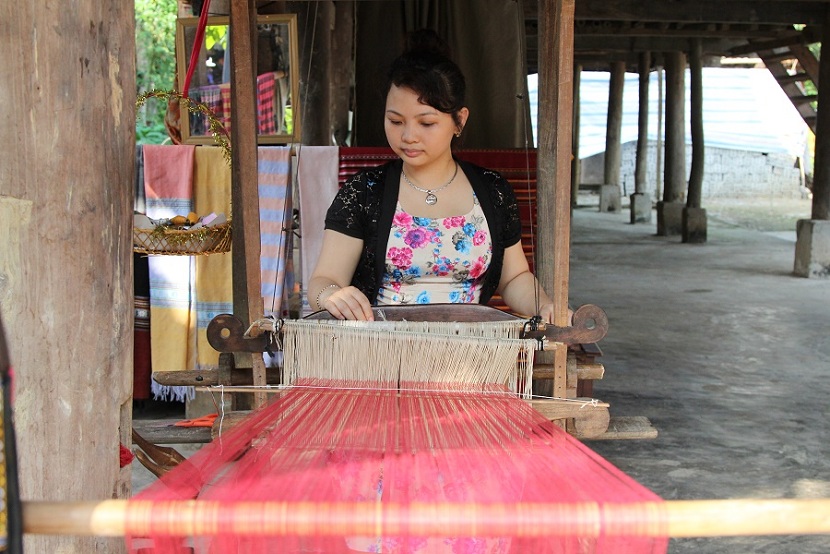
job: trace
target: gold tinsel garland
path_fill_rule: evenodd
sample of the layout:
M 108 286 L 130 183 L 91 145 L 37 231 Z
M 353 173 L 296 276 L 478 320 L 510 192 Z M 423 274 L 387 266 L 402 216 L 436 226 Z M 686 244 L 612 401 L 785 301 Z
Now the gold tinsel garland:
M 151 90 L 138 95 L 136 102 L 136 108 L 140 108 L 149 98 L 156 98 L 168 101 L 172 99 L 176 99 L 187 108 L 188 112 L 203 114 L 207 119 L 209 123 L 209 130 L 216 144 L 222 148 L 224 157 L 229 166 L 231 163 L 231 147 L 228 137 L 228 133 L 224 126 L 216 117 L 213 111 L 206 105 L 202 103 L 185 96 L 179 92 L 174 90 Z

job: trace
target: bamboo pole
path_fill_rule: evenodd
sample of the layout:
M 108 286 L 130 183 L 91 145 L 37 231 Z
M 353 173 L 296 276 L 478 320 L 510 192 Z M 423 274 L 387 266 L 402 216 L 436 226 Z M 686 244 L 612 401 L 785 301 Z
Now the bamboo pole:
M 417 503 L 407 504 L 364 502 L 243 502 L 118 500 L 75 502 L 24 502 L 23 507 L 24 532 L 29 534 L 91 536 L 157 535 L 172 536 L 206 536 L 233 533 L 246 536 L 315 536 L 401 534 L 408 528 L 411 533 L 427 536 L 450 534 L 476 536 L 512 536 L 530 538 L 565 536 L 645 536 L 681 538 L 762 535 L 830 534 L 830 499 L 726 499 L 628 503 L 523 503 L 509 504 Z

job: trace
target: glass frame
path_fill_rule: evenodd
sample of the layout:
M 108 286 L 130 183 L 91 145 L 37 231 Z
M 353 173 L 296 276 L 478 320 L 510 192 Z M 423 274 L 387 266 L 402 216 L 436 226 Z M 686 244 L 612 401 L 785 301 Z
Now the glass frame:
M 300 141 L 299 76 L 299 58 L 296 14 L 257 15 L 258 40 L 257 47 L 257 144 L 288 144 Z M 188 93 L 190 99 L 204 103 L 230 133 L 230 67 L 225 67 L 224 60 L 229 54 L 230 18 L 226 16 L 212 16 L 207 18 L 205 34 L 197 66 L 193 73 Z M 183 90 L 198 25 L 199 17 L 185 17 L 177 19 L 176 48 L 178 90 Z M 183 144 L 214 144 L 206 115 L 183 110 L 180 122 Z

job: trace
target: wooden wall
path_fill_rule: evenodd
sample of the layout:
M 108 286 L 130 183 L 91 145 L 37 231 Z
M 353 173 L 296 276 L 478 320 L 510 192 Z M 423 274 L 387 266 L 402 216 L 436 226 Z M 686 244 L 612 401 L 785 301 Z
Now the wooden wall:
M 0 1 L 0 33 L 4 38 L 4 78 L 0 80 L 0 255 L 0 304 L 16 378 L 15 420 L 18 437 L 23 500 L 83 500 L 125 496 L 129 491 L 130 469 L 119 470 L 119 442 L 130 445 L 133 319 L 131 244 L 134 156 L 135 47 L 133 3 L 104 0 L 79 0 L 73 3 Z M 25 547 L 27 552 L 122 552 L 123 540 L 109 539 L 26 536 Z

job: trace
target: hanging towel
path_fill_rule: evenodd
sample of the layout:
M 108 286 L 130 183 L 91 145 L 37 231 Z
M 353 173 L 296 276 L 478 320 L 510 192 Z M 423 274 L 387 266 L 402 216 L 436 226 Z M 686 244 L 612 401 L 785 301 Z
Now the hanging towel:
M 290 147 L 258 147 L 258 183 L 260 210 L 261 256 L 261 286 L 264 314 L 282 318 L 283 297 L 286 292 L 284 286 L 286 275 L 286 247 L 291 235 L 292 212 L 290 179 L 291 175 Z
M 197 369 L 217 368 L 219 353 L 208 344 L 206 334 L 207 326 L 216 315 L 233 312 L 232 277 L 232 257 L 230 253 L 195 257 L 195 299 L 197 326 Z M 224 213 L 229 219 L 231 214 L 231 169 L 224 158 L 222 148 L 214 146 L 199 146 L 195 152 L 193 187 L 193 211 L 201 217 L 211 213 Z
M 301 317 L 316 310 L 316 306 L 311 308 L 307 296 L 307 285 L 318 259 L 322 245 L 325 214 L 338 189 L 339 148 L 335 146 L 301 146 L 297 154 L 298 192 L 300 208 L 301 262 L 302 281 L 301 286 Z
M 220 120 L 229 136 L 231 131 L 231 91 L 229 83 L 223 83 L 219 85 L 222 115 L 218 119 Z
M 194 367 L 196 358 L 196 340 L 195 311 L 192 301 L 193 279 L 193 258 L 188 256 L 151 256 L 149 260 L 150 297 L 151 363 L 153 371 L 181 370 Z M 144 165 L 145 191 L 148 216 L 155 219 L 188 214 L 192 208 L 192 189 L 195 147 L 191 145 L 144 145 Z M 152 381 L 152 391 L 155 399 L 184 401 L 187 391 L 186 387 L 164 387 Z
M 277 134 L 277 129 L 275 123 L 275 93 L 276 89 L 275 72 L 268 72 L 257 77 L 257 101 L 258 123 L 258 132 L 261 134 Z

